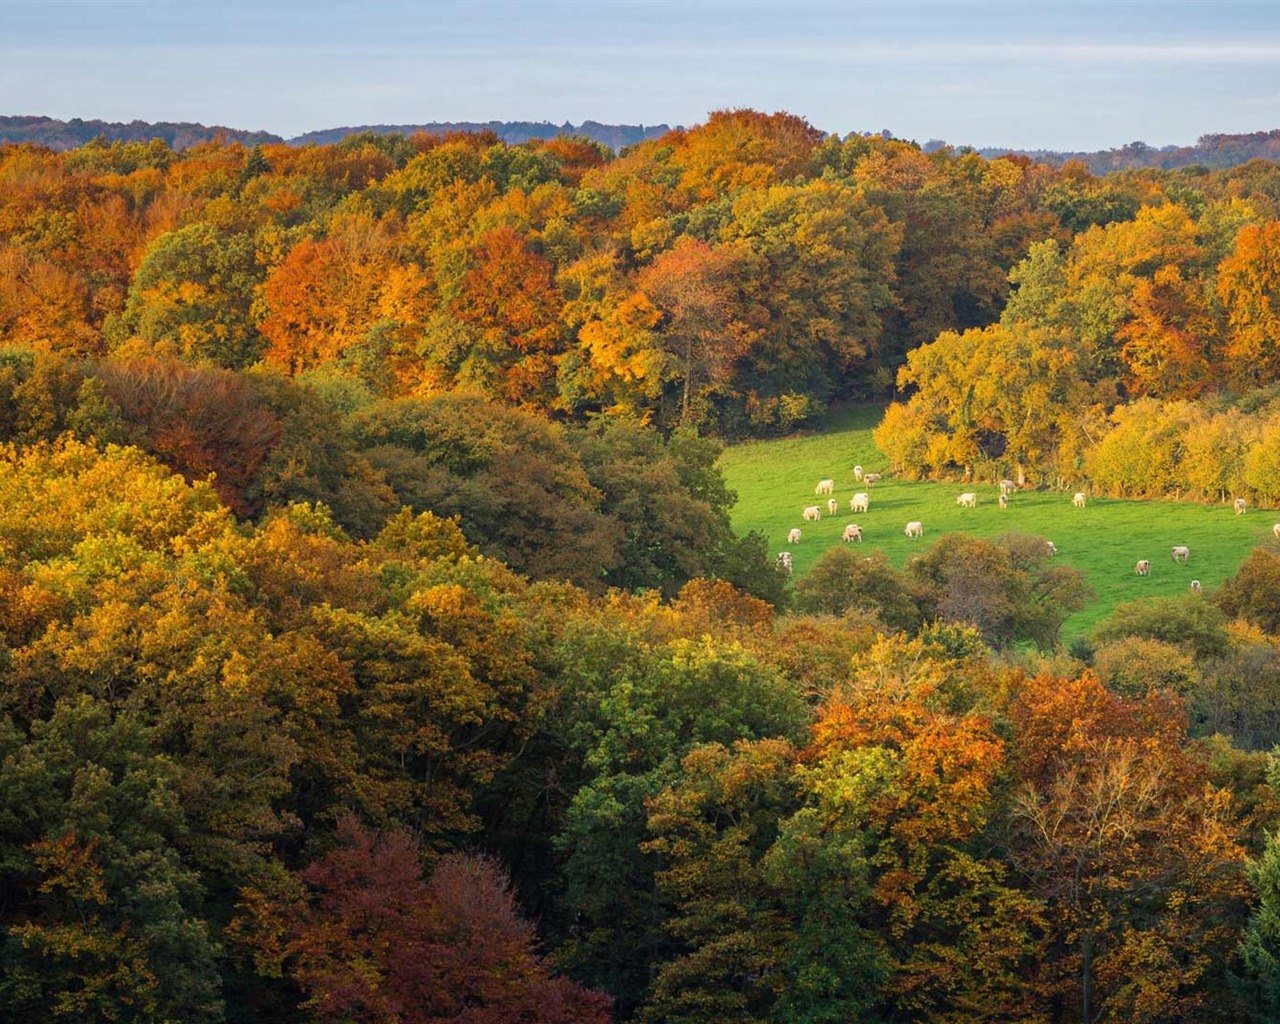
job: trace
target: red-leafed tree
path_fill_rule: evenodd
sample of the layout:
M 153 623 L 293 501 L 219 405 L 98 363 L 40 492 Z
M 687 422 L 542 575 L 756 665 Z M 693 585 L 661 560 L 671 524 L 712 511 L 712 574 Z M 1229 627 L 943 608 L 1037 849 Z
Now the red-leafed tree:
M 307 995 L 306 1006 L 319 1021 L 352 1024 L 604 1024 L 609 1020 L 608 998 L 556 976 L 535 953 L 533 927 L 521 917 L 504 873 L 493 861 L 480 857 L 449 855 L 439 861 L 429 881 L 422 880 L 417 846 L 407 833 L 372 834 L 351 817 L 339 823 L 339 847 L 304 870 L 300 876 L 307 895 L 290 905 L 249 898 L 258 926 L 256 937 L 262 965 L 282 966 Z

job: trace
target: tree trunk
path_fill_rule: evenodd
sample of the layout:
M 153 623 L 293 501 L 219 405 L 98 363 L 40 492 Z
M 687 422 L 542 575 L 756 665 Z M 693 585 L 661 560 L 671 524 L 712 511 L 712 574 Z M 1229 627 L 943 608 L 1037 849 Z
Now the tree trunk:
M 1092 1024 L 1091 994 L 1092 952 L 1092 945 L 1091 936 L 1087 935 L 1082 940 L 1081 961 L 1081 1003 L 1082 1009 L 1081 1018 L 1082 1024 Z

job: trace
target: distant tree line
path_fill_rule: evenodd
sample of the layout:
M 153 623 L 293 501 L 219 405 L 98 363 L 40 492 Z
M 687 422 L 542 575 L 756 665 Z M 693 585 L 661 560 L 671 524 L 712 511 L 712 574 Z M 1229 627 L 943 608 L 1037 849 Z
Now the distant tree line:
M 1215 133 L 1203 135 L 1191 146 L 1168 145 L 1156 147 L 1137 141 L 1109 150 L 1091 151 L 1012 150 L 995 147 L 984 147 L 977 150 L 983 157 L 994 158 L 1013 152 L 1028 156 L 1040 163 L 1058 166 L 1071 162 L 1082 163 L 1094 174 L 1107 174 L 1119 171 L 1143 169 L 1171 170 L 1185 168 L 1229 169 L 1255 160 L 1275 161 L 1280 159 L 1280 129 L 1272 131 L 1233 134 Z M 925 149 L 943 144 L 932 140 Z

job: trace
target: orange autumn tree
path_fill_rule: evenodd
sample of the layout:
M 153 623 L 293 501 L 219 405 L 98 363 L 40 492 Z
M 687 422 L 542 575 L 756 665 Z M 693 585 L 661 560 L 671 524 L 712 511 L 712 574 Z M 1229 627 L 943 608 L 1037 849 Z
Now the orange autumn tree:
M 657 890 L 673 907 L 668 920 L 673 952 L 657 970 L 644 1020 L 672 1024 L 717 1024 L 724 1020 L 833 1024 L 858 1020 L 923 1020 L 957 1024 L 1035 1021 L 1040 1008 L 1035 977 L 1046 927 L 1039 903 L 1010 884 L 1007 867 L 991 855 L 1007 770 L 1006 747 L 993 715 L 1002 703 L 1000 680 L 991 672 L 976 632 L 939 628 L 922 640 L 883 639 L 860 657 L 853 679 L 823 702 L 804 752 L 779 739 L 700 746 L 683 759 L 681 778 L 647 803 L 653 840 L 642 848 L 661 857 Z
M 1150 276 L 1135 280 L 1130 298 L 1131 319 L 1116 333 L 1122 343 L 1120 354 L 1129 369 L 1131 387 L 1142 394 L 1196 396 L 1214 383 L 1212 365 L 1217 338 L 1217 325 L 1207 302 L 1203 280 L 1187 277 L 1178 265 L 1163 265 Z
M 808 169 L 810 158 L 825 134 L 800 117 L 783 112 L 768 114 L 747 108 L 712 112 L 706 122 L 687 131 L 670 133 L 663 141 L 673 146 L 672 162 L 683 171 L 681 186 L 697 201 L 712 199 L 723 193 L 735 193 L 745 188 L 760 187 L 794 177 Z
M 1177 697 L 1156 693 L 1130 701 L 1110 693 L 1091 672 L 1071 681 L 1044 675 L 1023 684 L 1010 710 L 1017 743 L 1011 759 L 1017 781 L 1012 817 L 1012 860 L 1034 894 L 1044 901 L 1051 930 L 1045 993 L 1071 1010 L 1062 1020 L 1154 1023 L 1201 1020 L 1212 1007 L 1208 981 L 1231 952 L 1246 908 L 1245 855 L 1231 809 L 1231 795 L 1210 784 L 1208 767 L 1186 746 L 1186 715 Z
M 460 383 L 477 384 L 507 400 L 546 402 L 550 396 L 555 374 L 554 359 L 562 347 L 563 329 L 558 317 L 563 300 L 554 284 L 552 263 L 534 250 L 517 229 L 502 224 L 482 235 L 469 249 L 470 266 L 459 283 L 456 297 L 449 303 L 449 313 L 475 331 L 473 342 L 463 357 L 457 373 Z
M 752 276 L 757 257 L 743 246 L 713 246 L 686 236 L 644 268 L 638 278 L 639 289 L 662 316 L 658 327 L 668 355 L 670 377 L 680 382 L 680 423 L 687 424 L 698 418 L 693 410 L 729 379 L 735 361 L 747 351 L 759 328 L 760 310 L 743 295 L 744 281 Z
M 262 297 L 266 312 L 259 329 L 267 344 L 265 359 L 294 373 L 332 361 L 359 356 L 362 345 L 382 343 L 390 348 L 376 355 L 394 365 L 414 362 L 413 341 L 428 313 L 431 301 L 430 280 L 418 265 L 404 258 L 396 224 L 364 214 L 354 214 L 335 218 L 324 238 L 306 238 L 297 244 L 265 280 Z M 390 335 L 371 331 L 376 325 L 390 326 Z
M 561 315 L 569 330 L 576 332 L 577 343 L 560 358 L 558 368 L 559 405 L 573 412 L 599 407 L 641 418 L 661 392 L 664 355 L 655 331 L 663 317 L 644 294 L 635 291 L 616 252 L 606 250 L 590 252 L 562 269 L 557 277 L 566 299 Z
M 1231 375 L 1242 382 L 1270 383 L 1280 377 L 1280 222 L 1274 221 L 1263 225 L 1248 225 L 1237 236 L 1235 250 L 1219 266 L 1218 295 L 1226 307 L 1229 324 L 1232 330 L 1225 352 Z
M 0 245 L 0 336 L 8 342 L 41 351 L 73 356 L 97 355 L 101 348 L 100 336 L 90 323 L 90 298 L 84 283 L 71 272 L 54 262 L 37 257 L 33 258 L 16 246 Z
M 963 627 L 936 627 L 919 640 L 889 637 L 860 659 L 850 684 L 837 689 L 820 709 L 802 776 L 810 808 L 783 827 L 783 832 L 833 838 L 844 832 L 861 833 L 860 845 L 869 864 L 871 917 L 888 959 L 885 999 L 912 1018 L 950 1023 L 1033 1019 L 1036 966 L 1046 926 L 1040 901 L 1016 889 L 1005 866 L 989 852 L 1007 768 L 1007 745 L 995 718 L 1003 703 L 1001 679 L 991 669 L 977 632 Z

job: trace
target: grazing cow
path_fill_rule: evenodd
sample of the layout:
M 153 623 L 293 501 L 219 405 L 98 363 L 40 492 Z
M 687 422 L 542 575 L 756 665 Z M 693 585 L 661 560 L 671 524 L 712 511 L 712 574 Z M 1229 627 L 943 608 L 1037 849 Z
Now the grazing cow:
M 1172 547 L 1172 560 L 1184 562 L 1188 561 L 1190 552 L 1188 546 L 1181 545 Z
M 863 481 L 869 486 L 873 485 L 882 479 L 882 475 L 878 473 L 868 473 L 864 475 Z
M 1086 495 L 1082 492 L 1076 492 L 1073 497 L 1073 507 L 1082 508 L 1086 507 Z
M 1234 505 L 1235 514 L 1240 515 L 1245 513 L 1246 509 L 1246 502 L 1244 498 L 1235 498 Z
M 1190 590 L 1196 593 L 1200 593 L 1202 590 L 1201 582 L 1197 579 L 1193 579 L 1190 584 Z
M 1280 538 L 1280 523 L 1273 524 L 1273 534 L 1276 538 Z
M 776 570 L 783 572 L 787 575 L 791 575 L 793 570 L 793 563 L 791 553 L 786 551 L 778 553 L 776 558 L 775 565 Z
M 853 473 L 856 481 L 862 482 L 864 474 L 862 465 L 855 465 L 853 468 Z
M 1151 562 L 1145 558 L 1137 562 L 1135 566 L 1135 573 L 1140 576 L 1148 576 L 1150 573 Z
M 1046 540 L 1045 544 L 1048 555 L 1053 556 L 1057 555 L 1058 551 L 1054 542 L 1050 540 Z
M 923 535 L 923 527 L 921 522 L 917 521 L 913 521 L 906 524 L 904 532 L 907 538 L 921 538 Z
M 1014 481 L 1007 479 L 1002 479 L 999 483 L 1000 490 L 1003 495 L 1007 495 L 1015 490 L 1017 486 Z
M 833 498 L 830 498 L 827 503 L 828 515 L 835 515 L 839 509 L 839 504 L 837 500 Z
M 1007 509 L 1009 501 L 1008 494 L 1003 492 L 998 496 L 998 504 L 1001 509 Z
M 806 521 L 818 521 L 821 517 L 821 510 L 817 505 L 807 507 L 802 510 L 802 518 Z
M 800 542 L 801 538 L 801 530 L 798 528 L 793 528 L 788 532 L 787 542 L 790 544 L 795 544 Z
M 844 542 L 858 541 L 860 544 L 862 540 L 862 530 L 860 526 L 856 524 L 848 524 L 843 531 L 842 540 Z
M 818 482 L 815 488 L 815 494 L 820 496 L 833 494 L 835 484 L 833 479 L 823 479 Z
M 861 512 L 866 513 L 869 509 L 869 494 L 860 492 L 854 495 L 850 501 L 850 510 L 854 512 Z
M 976 493 L 970 492 L 965 492 L 958 496 L 957 500 L 957 504 L 962 507 L 969 508 L 976 508 L 977 501 L 977 497 Z

